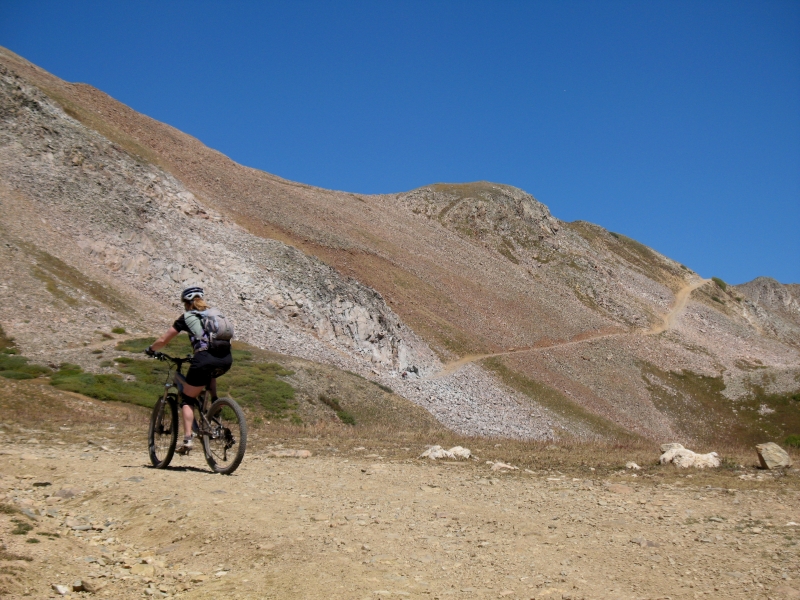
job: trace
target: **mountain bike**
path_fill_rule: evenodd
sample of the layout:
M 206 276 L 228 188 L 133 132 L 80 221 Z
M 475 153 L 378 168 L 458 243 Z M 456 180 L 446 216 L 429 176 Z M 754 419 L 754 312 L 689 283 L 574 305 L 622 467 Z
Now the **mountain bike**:
M 196 434 L 201 439 L 206 462 L 214 472 L 222 474 L 231 474 L 237 469 L 245 454 L 247 438 L 247 427 L 243 411 L 236 401 L 230 398 L 220 398 L 211 403 L 208 390 L 204 389 L 193 403 L 195 418 Z M 170 464 L 176 449 L 181 414 L 179 410 L 179 395 L 186 382 L 182 372 L 183 365 L 191 361 L 191 355 L 184 358 L 175 358 L 160 352 L 153 355 L 156 359 L 169 362 L 164 394 L 155 404 L 151 417 L 148 436 L 149 454 L 154 468 L 163 469 Z

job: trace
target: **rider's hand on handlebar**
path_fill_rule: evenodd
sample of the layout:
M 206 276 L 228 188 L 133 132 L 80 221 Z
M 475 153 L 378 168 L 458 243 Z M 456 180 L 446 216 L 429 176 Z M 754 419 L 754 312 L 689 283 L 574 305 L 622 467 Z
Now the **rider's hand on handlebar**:
M 144 351 L 145 354 L 152 357 L 156 356 L 157 352 L 152 349 L 152 347 L 148 346 Z

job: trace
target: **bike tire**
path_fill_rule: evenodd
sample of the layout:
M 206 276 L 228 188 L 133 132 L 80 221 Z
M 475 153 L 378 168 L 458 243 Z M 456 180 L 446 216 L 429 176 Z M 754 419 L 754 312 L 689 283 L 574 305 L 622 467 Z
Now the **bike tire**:
M 174 455 L 177 443 L 179 418 L 177 403 L 177 397 L 172 393 L 158 400 L 154 408 L 151 417 L 148 434 L 148 443 L 150 459 L 153 466 L 158 469 L 164 469 L 169 465 Z
M 229 475 L 233 473 L 239 466 L 245 454 L 247 441 L 247 427 L 244 414 L 240 406 L 232 398 L 219 398 L 210 406 L 206 415 L 211 429 L 211 434 L 203 434 L 202 439 L 206 462 L 214 472 Z

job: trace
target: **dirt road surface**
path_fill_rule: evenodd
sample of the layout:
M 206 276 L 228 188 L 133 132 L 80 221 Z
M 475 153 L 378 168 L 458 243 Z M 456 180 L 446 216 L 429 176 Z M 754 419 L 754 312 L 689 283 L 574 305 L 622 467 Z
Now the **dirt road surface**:
M 662 323 L 655 326 L 646 333 L 649 335 L 653 335 L 661 333 L 670 329 L 674 326 L 675 321 L 687 304 L 690 296 L 693 291 L 711 281 L 710 279 L 700 279 L 688 283 L 677 292 L 673 303 L 669 312 L 662 318 Z
M 493 472 L 484 460 L 450 463 L 383 457 L 384 448 L 355 449 L 345 456 L 315 439 L 293 440 L 296 448 L 312 448 L 312 458 L 268 458 L 265 450 L 249 453 L 240 469 L 231 478 L 210 473 L 200 454 L 174 460 L 174 469 L 160 471 L 149 468 L 144 439 L 101 426 L 97 427 L 94 443 L 62 441 L 57 434 L 18 430 L 12 443 L 4 427 L 0 525 L 4 547 L 0 575 L 5 597 L 57 597 L 54 584 L 70 590 L 77 580 L 93 592 L 68 592 L 74 597 L 274 598 L 285 599 L 469 598 L 560 599 L 799 598 L 798 548 L 800 512 L 798 477 L 736 470 L 676 474 L 673 467 L 650 466 L 597 477 L 589 466 L 570 474 L 548 471 Z

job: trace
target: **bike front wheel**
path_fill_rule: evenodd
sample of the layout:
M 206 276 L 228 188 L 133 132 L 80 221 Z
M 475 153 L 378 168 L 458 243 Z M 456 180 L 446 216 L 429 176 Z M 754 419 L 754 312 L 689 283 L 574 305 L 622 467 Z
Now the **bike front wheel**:
M 211 405 L 206 415 L 208 423 L 208 431 L 202 437 L 206 461 L 213 471 L 223 474 L 230 474 L 234 472 L 241 462 L 246 451 L 247 435 L 247 427 L 242 409 L 232 398 L 220 398 Z
M 178 418 L 177 397 L 173 394 L 169 394 L 156 402 L 151 417 L 148 436 L 149 455 L 154 468 L 162 469 L 167 467 L 173 458 L 177 443 L 178 431 Z

